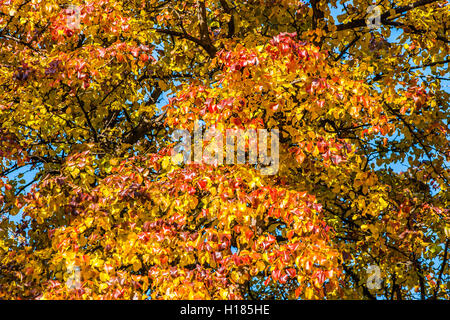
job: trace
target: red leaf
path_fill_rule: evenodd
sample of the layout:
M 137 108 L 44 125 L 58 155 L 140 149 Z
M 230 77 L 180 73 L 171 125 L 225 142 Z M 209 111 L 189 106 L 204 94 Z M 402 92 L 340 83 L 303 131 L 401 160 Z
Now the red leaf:
M 302 291 L 302 289 L 303 288 L 299 287 L 295 290 L 295 295 L 297 299 L 300 295 Z
M 279 282 L 283 284 L 286 283 L 289 277 L 288 274 L 284 273 L 286 274 L 284 274 L 280 277 Z
M 207 181 L 206 179 L 202 179 L 198 181 L 197 184 L 198 188 L 202 190 L 205 190 L 207 185 Z
M 278 281 L 279 278 L 281 274 L 281 270 L 277 269 L 274 269 L 272 272 L 272 278 L 274 281 Z
M 144 53 L 142 53 L 139 58 L 141 58 L 139 59 L 143 62 L 147 62 L 149 58 L 148 54 Z

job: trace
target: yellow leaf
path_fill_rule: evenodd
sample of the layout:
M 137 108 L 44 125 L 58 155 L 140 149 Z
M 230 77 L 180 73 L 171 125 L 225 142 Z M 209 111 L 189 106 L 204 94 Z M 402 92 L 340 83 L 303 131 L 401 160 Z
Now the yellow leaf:
M 100 277 L 99 275 L 101 281 L 103 282 L 107 282 L 109 279 L 109 275 L 105 273 L 101 272 L 103 273 L 100 273 Z
M 141 269 L 142 265 L 140 261 L 140 260 L 137 259 L 133 264 L 133 271 L 137 272 L 137 271 Z
M 266 266 L 266 265 L 263 261 L 259 260 L 256 264 L 257 267 L 260 272 L 265 270 Z
M 167 169 L 167 167 L 168 167 L 170 163 L 170 159 L 168 157 L 164 157 L 163 162 L 162 160 L 162 164 L 161 164 L 163 169 Z
M 172 164 L 177 165 L 179 165 L 183 163 L 184 159 L 183 154 L 181 153 L 179 153 L 177 154 L 171 158 Z
M 308 301 L 309 300 L 313 299 L 314 294 L 314 290 L 310 287 L 307 287 L 305 290 L 305 297 Z

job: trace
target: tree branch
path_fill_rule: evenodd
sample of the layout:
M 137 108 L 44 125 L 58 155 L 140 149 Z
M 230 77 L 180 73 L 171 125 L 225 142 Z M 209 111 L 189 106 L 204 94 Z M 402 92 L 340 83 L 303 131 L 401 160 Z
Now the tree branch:
M 448 252 L 450 241 L 448 238 L 446 241 L 444 252 L 444 259 L 442 264 L 440 270 L 435 290 L 434 289 L 433 299 L 436 300 L 440 284 L 442 280 L 443 273 L 447 264 L 447 260 Z
M 210 56 L 210 57 L 214 57 L 217 53 L 217 49 L 211 44 L 204 41 L 200 39 L 198 39 L 190 35 L 189 34 L 171 30 L 163 29 L 156 29 L 158 28 L 154 29 L 156 32 L 165 34 L 185 39 L 189 40 L 197 44 L 203 48 Z

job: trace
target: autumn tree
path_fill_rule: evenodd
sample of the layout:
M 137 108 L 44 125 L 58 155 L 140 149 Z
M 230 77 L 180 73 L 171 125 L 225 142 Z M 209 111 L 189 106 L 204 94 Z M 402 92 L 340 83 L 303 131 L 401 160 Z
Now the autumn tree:
M 449 135 L 448 80 L 449 10 L 447 0 L 379 1 L 374 8 L 369 1 L 225 0 L 98 0 L 69 2 L 60 0 L 0 0 L 0 299 L 250 299 L 449 299 Z M 179 128 L 193 132 L 199 120 L 206 128 L 279 131 L 279 170 L 268 175 L 260 172 L 265 163 L 216 164 L 175 161 L 173 132 Z M 204 140 L 204 151 L 214 142 Z

